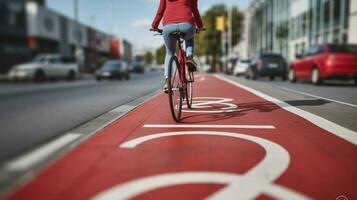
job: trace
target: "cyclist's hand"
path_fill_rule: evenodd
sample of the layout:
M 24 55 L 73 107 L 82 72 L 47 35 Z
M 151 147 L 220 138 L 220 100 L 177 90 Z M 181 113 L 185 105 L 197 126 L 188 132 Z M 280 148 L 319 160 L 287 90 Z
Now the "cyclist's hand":
M 207 29 L 204 27 L 200 27 L 202 28 L 197 28 L 197 33 L 199 33 L 205 31 Z
M 151 28 L 150 31 L 155 32 L 159 31 L 158 30 L 158 28 Z

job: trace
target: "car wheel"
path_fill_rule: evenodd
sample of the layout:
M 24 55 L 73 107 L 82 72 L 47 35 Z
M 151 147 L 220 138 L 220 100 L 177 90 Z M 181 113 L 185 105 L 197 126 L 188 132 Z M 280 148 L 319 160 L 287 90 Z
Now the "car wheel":
M 99 81 L 97 82 L 101 81 L 101 77 L 96 77 L 96 81 Z
M 127 81 L 128 79 L 129 81 L 130 77 L 129 73 L 128 73 L 125 78 Z
M 250 76 L 252 80 L 257 80 L 257 75 L 252 68 L 251 70 L 250 68 Z
M 286 81 L 287 79 L 287 75 L 283 75 L 281 78 L 282 81 Z
M 43 70 L 37 70 L 35 73 L 34 77 L 34 81 L 37 82 L 44 82 L 46 78 L 45 74 Z
M 288 73 L 288 78 L 291 83 L 295 83 L 297 80 L 296 76 L 295 75 L 295 70 L 292 68 L 291 67 Z
M 76 73 L 73 71 L 69 71 L 67 77 L 67 81 L 74 81 L 76 78 Z
M 245 77 L 248 81 L 250 79 L 249 72 L 247 70 L 245 73 Z
M 270 81 L 274 81 L 275 77 L 273 76 L 271 76 L 269 77 Z
M 354 83 L 357 87 L 357 77 L 355 77 L 354 79 Z
M 315 85 L 319 85 L 323 83 L 323 79 L 320 77 L 320 73 L 318 69 L 319 68 L 314 67 L 311 73 L 311 82 Z

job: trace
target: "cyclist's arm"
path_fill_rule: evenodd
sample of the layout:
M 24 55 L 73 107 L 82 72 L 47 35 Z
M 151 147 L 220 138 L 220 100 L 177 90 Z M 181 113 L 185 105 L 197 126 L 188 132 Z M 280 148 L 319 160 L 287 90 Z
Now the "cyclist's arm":
M 166 7 L 166 0 L 160 0 L 160 4 L 158 9 L 156 15 L 152 24 L 152 28 L 155 29 L 157 29 L 161 21 L 161 20 L 163 17 Z
M 193 0 L 192 3 L 191 8 L 195 19 L 196 25 L 199 29 L 203 28 L 203 24 L 201 16 L 198 9 L 198 0 Z

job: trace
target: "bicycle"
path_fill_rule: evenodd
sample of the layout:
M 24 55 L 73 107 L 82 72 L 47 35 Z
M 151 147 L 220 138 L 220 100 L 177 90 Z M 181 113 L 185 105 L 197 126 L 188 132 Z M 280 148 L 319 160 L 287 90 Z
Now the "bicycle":
M 190 110 L 192 106 L 193 93 L 194 73 L 189 71 L 186 66 L 186 53 L 182 46 L 184 42 L 183 38 L 184 38 L 185 34 L 181 32 L 177 31 L 172 33 L 171 32 L 171 36 L 175 38 L 177 42 L 178 52 L 172 56 L 169 63 L 168 74 L 168 89 L 167 93 L 169 97 L 170 111 L 173 118 L 176 122 L 181 122 L 182 105 L 185 98 L 187 106 Z M 157 32 L 161 35 L 163 34 L 163 30 L 158 28 Z

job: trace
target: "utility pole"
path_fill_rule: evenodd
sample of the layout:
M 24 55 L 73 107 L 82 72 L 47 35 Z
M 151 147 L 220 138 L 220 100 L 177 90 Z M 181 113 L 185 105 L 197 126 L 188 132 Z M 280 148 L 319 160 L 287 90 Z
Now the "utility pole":
M 83 66 L 81 65 L 83 65 L 82 61 L 79 60 L 82 59 L 83 53 L 83 52 L 80 48 L 80 39 L 79 34 L 80 36 L 79 29 L 79 4 L 78 0 L 73 0 L 74 5 L 74 13 L 75 25 L 74 29 L 75 33 L 75 51 L 74 53 L 76 58 L 79 65 L 79 71 L 82 72 L 84 71 Z
M 232 32 L 232 28 L 233 22 L 232 24 L 233 18 L 233 0 L 230 0 L 230 5 L 227 6 L 228 10 L 228 42 L 227 63 L 227 67 L 230 66 L 230 71 L 233 67 L 231 62 L 232 54 L 232 39 L 233 35 Z
M 76 45 L 75 43 L 76 50 L 78 48 L 79 44 L 78 30 L 79 20 L 79 13 L 78 4 L 78 0 L 74 0 L 73 3 L 74 1 L 74 13 L 75 25 L 76 39 L 75 37 L 76 43 L 75 41 Z

